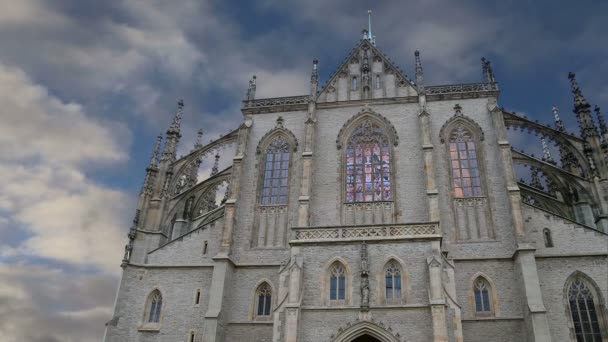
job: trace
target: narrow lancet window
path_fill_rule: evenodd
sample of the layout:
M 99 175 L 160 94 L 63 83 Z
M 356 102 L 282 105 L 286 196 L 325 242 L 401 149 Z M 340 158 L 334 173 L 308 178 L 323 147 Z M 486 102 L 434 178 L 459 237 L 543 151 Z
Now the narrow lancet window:
M 381 84 L 380 75 L 376 75 L 375 81 L 375 85 L 376 89 L 380 89 L 381 88 Z
M 283 205 L 287 204 L 289 174 L 290 154 L 290 146 L 286 139 L 282 136 L 276 136 L 267 148 L 265 158 L 265 163 L 261 201 L 261 205 Z
M 366 120 L 354 130 L 348 142 L 346 153 L 346 203 L 361 202 L 393 201 L 391 187 L 391 152 L 388 140 L 382 129 L 376 124 L 369 120 Z
M 475 310 L 476 314 L 481 315 L 488 315 L 492 313 L 491 307 L 490 296 L 490 286 L 488 282 L 484 279 L 480 277 L 474 283 L 474 292 Z
M 267 283 L 262 283 L 258 288 L 256 292 L 257 301 L 256 312 L 256 317 L 267 317 L 271 315 L 272 291 L 270 287 Z
M 146 312 L 147 316 L 145 321 L 148 323 L 160 323 L 160 318 L 162 307 L 162 296 L 159 290 L 155 290 L 148 296 L 148 303 Z
M 454 195 L 459 198 L 466 197 L 476 197 L 482 195 L 481 186 L 480 175 L 477 156 L 476 145 L 471 132 L 460 125 L 455 128 L 450 135 L 450 157 L 453 183 Z
M 386 293 L 386 299 L 388 303 L 397 300 L 401 299 L 402 294 L 401 277 L 401 273 L 399 268 L 396 263 L 397 262 L 392 261 L 386 271 L 385 277 Z
M 546 229 L 543 229 L 544 243 L 545 241 L 545 247 L 550 248 L 554 246 L 551 234 L 551 232 L 548 228 L 544 228 Z
M 339 263 L 335 263 L 331 268 L 330 273 L 330 300 L 345 300 L 345 295 L 346 281 L 345 270 L 343 265 Z
M 358 87 L 357 78 L 356 76 L 352 78 L 352 90 L 355 91 L 356 91 Z
M 570 312 L 574 327 L 574 331 L 577 342 L 601 342 L 602 340 L 600 325 L 598 317 L 598 312 L 595 306 L 594 297 L 588 285 L 582 279 L 575 279 L 570 286 L 568 290 L 568 299 Z

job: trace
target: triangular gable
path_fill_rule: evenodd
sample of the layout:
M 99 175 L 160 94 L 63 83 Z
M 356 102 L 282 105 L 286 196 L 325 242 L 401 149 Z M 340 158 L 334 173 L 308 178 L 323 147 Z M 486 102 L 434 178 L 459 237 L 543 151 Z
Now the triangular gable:
M 417 89 L 415 85 L 400 68 L 393 63 L 385 54 L 367 40 L 363 38 L 352 51 L 339 68 L 335 71 L 319 93 L 317 98 L 317 102 L 327 102 L 383 98 L 411 96 L 417 95 Z M 367 51 L 367 61 L 368 68 L 365 68 L 366 49 Z

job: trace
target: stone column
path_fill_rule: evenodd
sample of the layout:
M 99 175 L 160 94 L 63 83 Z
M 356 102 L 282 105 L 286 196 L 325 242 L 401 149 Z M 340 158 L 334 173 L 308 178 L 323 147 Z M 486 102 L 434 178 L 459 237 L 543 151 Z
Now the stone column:
M 544 306 L 534 254 L 535 249 L 530 246 L 525 245 L 518 247 L 515 256 L 516 266 L 518 270 L 524 294 L 524 302 L 526 306 L 524 309 L 524 318 L 526 321 L 528 341 L 533 342 L 550 342 L 551 338 L 546 314 L 546 310 Z
M 299 249 L 295 248 L 292 251 L 292 259 L 289 272 L 289 291 L 287 303 L 285 311 L 285 335 L 284 342 L 297 342 L 298 330 L 302 292 L 301 292 L 303 280 L 302 270 L 303 264 L 303 257 L 297 254 Z
M 223 257 L 214 258 L 214 266 L 211 285 L 209 292 L 209 299 L 208 308 L 204 318 L 203 341 L 208 342 L 220 342 L 224 341 L 225 322 L 225 318 L 222 314 L 223 308 L 223 301 L 227 288 L 231 282 L 232 277 L 234 270 L 234 266 L 231 260 Z
M 305 133 L 304 146 L 302 154 L 302 176 L 300 190 L 298 213 L 298 226 L 301 227 L 309 226 L 309 210 L 310 192 L 312 184 L 313 158 L 313 143 L 316 120 L 315 116 L 316 108 L 316 102 L 311 97 L 308 108 L 308 118 L 305 123 Z
M 429 299 L 432 318 L 434 342 L 448 342 L 446 302 L 444 297 L 444 293 L 442 279 L 442 271 L 443 273 L 442 260 L 440 254 L 440 241 L 432 241 L 433 251 L 433 255 L 427 258 L 427 262 L 429 274 Z

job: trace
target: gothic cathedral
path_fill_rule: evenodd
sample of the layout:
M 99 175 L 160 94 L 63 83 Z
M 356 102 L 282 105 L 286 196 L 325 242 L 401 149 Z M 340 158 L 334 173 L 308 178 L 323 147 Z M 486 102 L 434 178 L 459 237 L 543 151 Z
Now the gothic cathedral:
M 309 95 L 256 99 L 256 77 L 252 77 L 242 108 L 243 122 L 231 132 L 204 145 L 200 136 L 190 153 L 177 159 L 183 106 L 181 100 L 162 146 L 159 136 L 146 175 L 122 264 L 123 270 L 113 318 L 107 323 L 105 341 L 266 342 L 404 342 L 508 341 L 513 342 L 608 341 L 608 128 L 597 106 L 594 115 L 574 76 L 569 74 L 580 133 L 567 132 L 554 107 L 555 125 L 543 125 L 498 106 L 499 88 L 490 61 L 482 60 L 483 81 L 475 83 L 434 86 L 425 84 L 421 55 L 415 51 L 415 79 L 411 79 L 376 46 L 374 36 L 368 31 L 323 87 L 319 86 L 318 61 L 313 60 Z M 542 157 L 511 149 L 507 129 L 532 131 L 542 138 Z M 231 147 L 234 152 L 230 167 L 219 169 L 219 150 Z M 199 167 L 207 159 L 214 163 L 208 179 L 198 181 Z M 529 178 L 518 180 L 515 170 L 528 170 Z

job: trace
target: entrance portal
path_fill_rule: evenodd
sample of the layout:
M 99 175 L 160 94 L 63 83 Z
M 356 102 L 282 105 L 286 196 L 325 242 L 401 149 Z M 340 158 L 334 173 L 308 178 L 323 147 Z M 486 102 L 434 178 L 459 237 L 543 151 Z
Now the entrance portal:
M 354 342 L 380 342 L 379 340 L 366 334 L 366 335 L 361 336 L 351 341 Z

